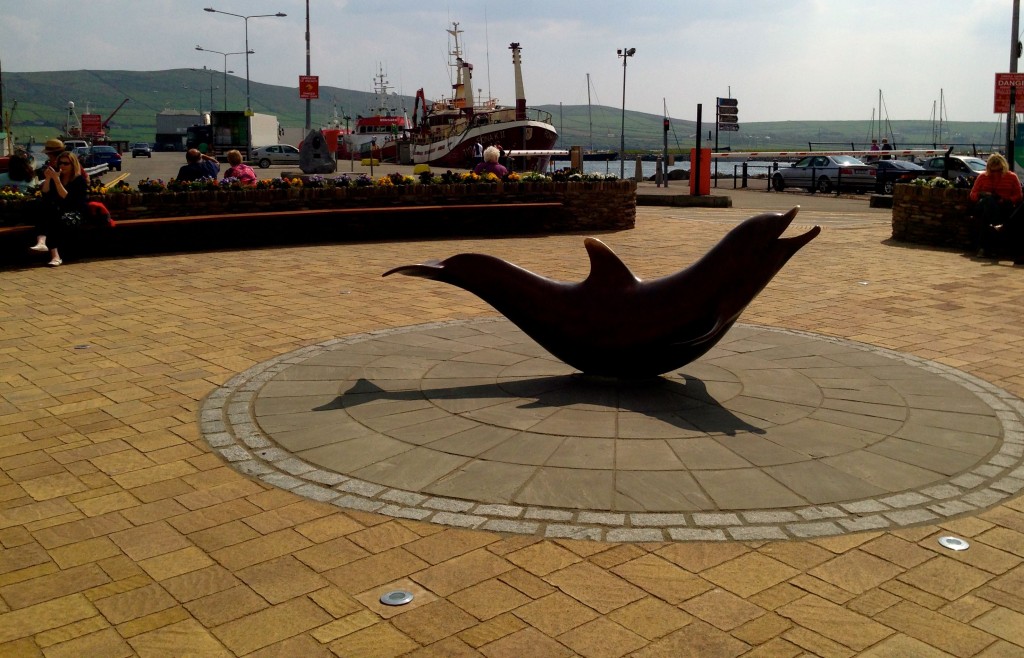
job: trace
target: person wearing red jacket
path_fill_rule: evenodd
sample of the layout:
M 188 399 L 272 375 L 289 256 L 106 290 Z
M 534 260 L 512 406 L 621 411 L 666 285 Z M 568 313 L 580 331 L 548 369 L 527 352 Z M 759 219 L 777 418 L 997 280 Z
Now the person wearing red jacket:
M 1019 238 L 1021 231 L 1013 229 L 1010 225 L 1022 221 L 1014 211 L 1024 198 L 1020 181 L 1017 175 L 1011 171 L 1005 158 L 996 152 L 987 159 L 986 170 L 977 177 L 969 195 L 975 204 L 973 233 L 979 249 L 977 256 L 980 258 L 993 257 L 998 236 Z M 1020 251 L 1020 245 L 1012 245 L 1015 254 Z

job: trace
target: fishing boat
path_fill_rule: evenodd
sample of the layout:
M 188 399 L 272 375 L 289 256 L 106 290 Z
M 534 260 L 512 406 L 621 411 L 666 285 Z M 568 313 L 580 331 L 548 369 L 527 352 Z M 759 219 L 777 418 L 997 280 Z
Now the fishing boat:
M 454 22 L 448 32 L 454 44 L 450 52 L 450 64 L 455 70 L 452 97 L 427 103 L 423 89 L 417 90 L 410 141 L 412 163 L 451 167 L 468 167 L 474 162 L 474 145 L 479 142 L 482 146 L 499 145 L 514 157 L 517 150 L 531 153 L 515 163 L 517 169 L 546 169 L 551 156 L 547 151 L 551 151 L 558 137 L 548 112 L 527 108 L 521 69 L 520 43 L 510 43 L 514 65 L 516 99 L 514 107 L 500 106 L 495 98 L 474 100 L 472 81 L 473 65 L 463 59 L 458 23 Z
M 374 99 L 366 114 L 357 116 L 351 133 L 343 135 L 339 140 L 338 156 L 344 158 L 352 156 L 362 158 L 371 157 L 385 161 L 398 162 L 398 143 L 408 137 L 410 122 L 404 111 L 400 111 L 396 105 L 397 97 L 393 94 L 389 94 L 390 87 L 382 67 L 380 67 L 374 79 Z

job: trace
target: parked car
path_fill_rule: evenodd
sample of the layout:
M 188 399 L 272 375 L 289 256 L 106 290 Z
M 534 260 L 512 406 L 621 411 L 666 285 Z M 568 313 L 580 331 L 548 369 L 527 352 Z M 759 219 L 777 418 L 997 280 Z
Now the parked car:
M 64 140 L 65 150 L 70 152 L 79 153 L 78 149 L 83 148 L 87 149 L 90 145 L 87 141 L 83 140 L 73 139 L 67 139 L 69 140 Z
M 152 149 L 148 143 L 136 143 L 131 145 L 131 154 L 132 158 L 141 157 L 145 157 L 152 158 Z
M 952 180 L 962 176 L 971 181 L 985 171 L 986 163 L 983 159 L 971 156 L 950 155 L 947 159 L 944 155 L 927 159 L 922 166 L 930 173 Z
M 84 155 L 80 156 L 83 167 L 91 167 L 102 164 L 106 164 L 109 170 L 115 170 L 120 171 L 122 168 L 122 161 L 121 156 L 115 148 L 111 146 L 94 146 L 88 148 Z
M 257 164 L 261 168 L 267 168 L 273 165 L 299 165 L 299 151 L 296 147 L 286 144 L 277 144 L 253 149 L 250 161 Z
M 851 189 L 856 191 L 874 189 L 876 182 L 876 171 L 873 166 L 867 165 L 852 156 L 842 155 L 818 155 L 805 157 L 788 167 L 782 167 L 772 175 L 772 188 L 779 192 L 788 187 L 799 187 L 826 193 L 836 189 Z
M 929 177 L 934 176 L 923 167 L 912 162 L 900 160 L 880 160 L 872 165 L 876 168 L 876 183 L 875 192 L 882 194 L 892 194 L 896 183 L 906 183 L 918 177 Z

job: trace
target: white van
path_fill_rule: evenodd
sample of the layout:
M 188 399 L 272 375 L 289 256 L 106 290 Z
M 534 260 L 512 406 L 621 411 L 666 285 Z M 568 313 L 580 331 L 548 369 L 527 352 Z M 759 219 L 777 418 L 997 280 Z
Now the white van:
M 87 141 L 83 140 L 73 139 L 68 140 L 64 140 L 65 150 L 69 152 L 76 152 L 76 149 L 81 148 L 87 149 L 90 145 Z

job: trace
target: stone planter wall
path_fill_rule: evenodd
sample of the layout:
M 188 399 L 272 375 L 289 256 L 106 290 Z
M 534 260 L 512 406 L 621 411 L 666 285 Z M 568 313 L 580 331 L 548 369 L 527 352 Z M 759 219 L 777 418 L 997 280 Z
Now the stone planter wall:
M 424 216 L 442 223 L 445 219 L 444 213 L 427 212 L 427 206 L 452 206 L 482 204 L 512 204 L 538 202 L 560 202 L 564 207 L 544 214 L 543 222 L 524 222 L 524 228 L 554 232 L 630 229 L 636 224 L 636 184 L 632 181 L 602 181 L 595 182 L 536 183 L 532 182 L 468 185 L 420 185 L 385 187 L 311 188 L 147 194 L 139 193 L 111 194 L 96 198 L 106 205 L 117 222 L 129 223 L 134 219 L 218 214 L 259 213 L 313 209 L 343 209 L 424 206 Z M 0 226 L 31 224 L 38 200 L 0 201 Z M 516 229 L 516 212 L 503 210 L 503 228 Z M 471 220 L 486 223 L 492 215 L 486 211 L 475 214 Z M 347 215 L 355 224 L 368 223 L 373 219 L 361 219 L 356 215 Z
M 912 185 L 897 185 L 893 194 L 892 239 L 907 242 L 965 249 L 971 247 L 969 219 L 972 205 L 968 189 L 952 189 L 930 188 Z

